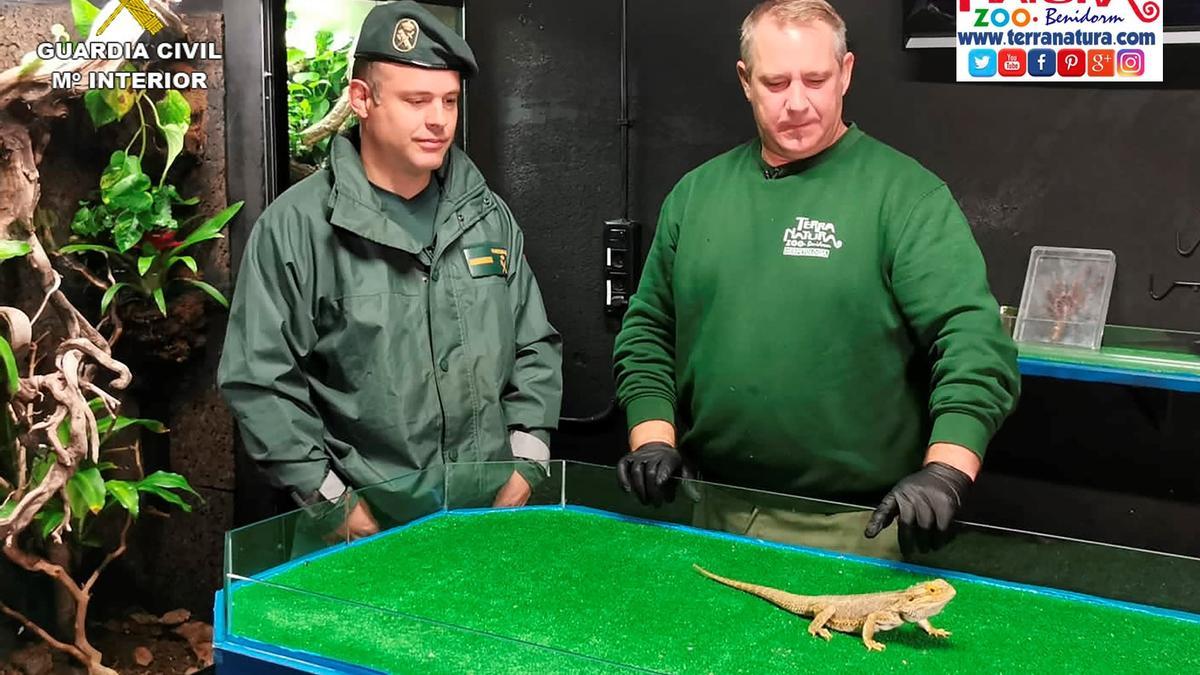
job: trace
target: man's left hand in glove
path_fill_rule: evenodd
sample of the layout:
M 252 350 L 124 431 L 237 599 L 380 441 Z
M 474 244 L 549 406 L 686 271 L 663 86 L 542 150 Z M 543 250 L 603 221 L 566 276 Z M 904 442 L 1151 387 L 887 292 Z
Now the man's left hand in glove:
M 910 542 L 921 552 L 939 549 L 950 540 L 949 530 L 951 522 L 961 507 L 966 493 L 973 481 L 969 474 L 938 460 L 925 465 L 921 470 L 902 479 L 883 499 L 872 515 L 864 533 L 867 538 L 873 538 L 899 516 L 902 549 Z

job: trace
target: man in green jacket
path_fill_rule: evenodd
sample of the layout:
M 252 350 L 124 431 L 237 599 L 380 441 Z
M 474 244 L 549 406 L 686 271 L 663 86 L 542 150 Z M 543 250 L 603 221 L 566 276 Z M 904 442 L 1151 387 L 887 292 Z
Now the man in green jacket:
M 361 131 L 332 139 L 329 166 L 291 188 L 273 202 L 253 228 L 241 266 L 219 373 L 221 389 L 237 417 L 248 453 L 275 483 L 306 505 L 336 500 L 348 489 L 380 483 L 419 470 L 465 462 L 529 460 L 491 484 L 482 478 L 473 484 L 498 506 L 523 505 L 542 462 L 549 460 L 549 432 L 557 425 L 561 396 L 561 338 L 548 321 L 535 277 L 523 254 L 523 236 L 507 206 L 487 186 L 481 173 L 454 145 L 462 79 L 477 74 L 476 60 L 464 40 L 413 1 L 377 5 L 365 19 L 357 44 L 349 97 Z M 340 537 L 361 537 L 379 530 L 378 515 L 359 499 L 336 532 Z M 442 489 L 441 479 L 402 488 L 427 493 Z
M 639 289 L 632 299 L 614 350 L 618 394 L 630 426 L 631 452 L 618 463 L 619 482 L 647 502 L 661 502 L 672 478 L 694 465 L 708 481 L 877 506 L 876 511 L 817 519 L 778 515 L 771 536 L 893 558 L 899 551 L 896 535 L 867 542 L 899 516 L 905 538 L 923 550 L 938 545 L 979 469 L 988 441 L 1015 405 L 1019 387 L 1015 345 L 1002 329 L 998 307 L 988 287 L 985 265 L 968 224 L 945 183 L 911 159 L 842 121 L 842 100 L 850 84 L 854 55 L 846 51 L 845 23 L 825 0 L 773 0 L 757 5 L 744 22 L 739 77 L 756 119 L 760 137 L 711 160 L 686 175 L 666 198 Z M 746 508 L 747 513 L 724 514 L 727 529 L 770 527 L 763 511 Z

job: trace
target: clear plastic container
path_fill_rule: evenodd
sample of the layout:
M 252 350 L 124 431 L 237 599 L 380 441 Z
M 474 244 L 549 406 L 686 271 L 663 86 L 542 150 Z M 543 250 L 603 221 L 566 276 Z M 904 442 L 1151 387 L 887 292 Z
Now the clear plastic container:
M 312 673 L 755 673 L 781 670 L 859 672 L 1092 672 L 1099 654 L 1112 672 L 1200 672 L 1200 653 L 1180 646 L 1200 641 L 1200 558 L 960 521 L 953 523 L 957 536 L 937 552 L 910 551 L 902 561 L 869 557 L 861 536 L 829 536 L 830 528 L 868 522 L 874 504 L 855 505 L 686 480 L 662 507 L 646 506 L 619 487 L 614 467 L 552 460 L 522 509 L 491 508 L 496 482 L 511 475 L 521 463 L 440 465 L 349 493 L 336 502 L 312 506 L 235 530 L 226 536 L 225 583 L 215 605 L 214 642 L 222 672 L 265 673 L 272 664 Z M 693 563 L 742 580 L 797 593 L 838 594 L 895 590 L 938 577 L 953 583 L 958 596 L 934 621 L 955 632 L 948 643 L 909 625 L 880 635 L 886 653 L 868 653 L 857 636 L 836 636 L 829 645 L 804 633 L 809 622 L 713 584 L 692 569 Z M 332 533 L 358 503 L 367 503 L 383 531 L 358 541 Z M 655 636 L 646 636 L 647 617 L 653 617 Z
M 1055 345 L 1097 350 L 1101 345 L 1116 268 L 1116 254 L 1108 250 L 1036 246 L 1032 248 L 1013 338 L 1019 342 Z

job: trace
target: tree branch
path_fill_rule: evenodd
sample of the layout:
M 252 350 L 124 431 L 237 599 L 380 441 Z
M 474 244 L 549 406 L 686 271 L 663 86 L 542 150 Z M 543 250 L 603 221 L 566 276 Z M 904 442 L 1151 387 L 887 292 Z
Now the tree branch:
M 26 628 L 34 633 L 53 648 L 69 655 L 82 663 L 86 663 L 86 657 L 77 647 L 62 642 L 54 638 L 46 631 L 23 614 L 11 608 L 0 600 L 0 612 L 15 620 Z
M 62 463 L 56 463 L 49 471 L 44 479 L 35 487 L 23 496 L 10 516 L 0 519 L 0 535 L 5 543 L 6 547 L 14 542 L 17 535 L 27 527 L 41 509 L 53 496 L 59 492 L 69 479 L 71 473 Z
M 30 572 L 47 575 L 63 586 L 77 602 L 84 597 L 80 588 L 63 567 L 24 551 L 12 544 L 6 544 L 3 548 L 5 554 L 13 563 Z
M 101 653 L 92 646 L 86 636 L 86 615 L 91 596 L 81 588 L 63 567 L 21 550 L 9 541 L 4 547 L 4 553 L 13 562 L 27 571 L 44 574 L 55 580 L 76 602 L 74 647 L 64 650 L 88 667 L 90 673 L 116 673 L 101 665 Z
M 52 295 L 58 292 L 61 287 L 62 276 L 55 271 L 53 275 L 54 281 L 53 285 L 47 293 L 38 309 L 31 320 L 31 323 L 36 323 L 44 311 Z
M 127 548 L 128 532 L 132 523 L 132 517 L 127 511 L 124 525 L 120 534 L 119 545 L 113 551 L 109 552 L 101 563 L 83 586 L 83 592 L 90 594 L 91 589 L 108 565 L 124 554 Z
M 347 87 L 342 93 L 335 105 L 324 118 L 301 132 L 300 137 L 301 144 L 308 147 L 312 147 L 321 141 L 332 136 L 340 131 L 343 126 L 350 118 L 352 111 L 349 100 L 349 88 Z
M 87 82 L 87 73 L 116 71 L 125 63 L 121 60 L 51 61 L 0 71 L 0 199 L 0 239 L 26 241 L 32 250 L 25 258 L 44 297 L 30 327 L 38 321 L 47 306 L 53 307 L 62 327 L 53 333 L 64 338 L 55 353 L 55 370 L 45 375 L 37 372 L 36 350 L 31 358 L 29 373 L 20 379 L 16 398 L 0 408 L 0 414 L 12 416 L 23 432 L 17 444 L 19 457 L 18 503 L 8 516 L 0 520 L 0 534 L 5 556 L 23 569 L 51 577 L 75 601 L 73 646 L 57 640 L 20 613 L 0 602 L 2 613 L 16 619 L 56 649 L 67 653 L 86 666 L 91 675 L 116 675 L 101 663 L 102 655 L 87 641 L 86 623 L 92 585 L 111 562 L 126 552 L 132 519 L 128 514 L 119 541 L 82 588 L 64 567 L 17 547 L 19 536 L 55 495 L 64 494 L 64 522 L 53 534 L 58 537 L 71 521 L 64 488 L 84 456 L 98 457 L 100 441 L 95 418 L 84 391 L 99 395 L 112 412 L 114 399 L 92 382 L 100 366 L 115 375 L 108 386 L 123 390 L 133 379 L 128 367 L 112 358 L 112 346 L 60 290 L 61 280 L 40 240 L 34 212 L 41 196 L 39 165 L 48 142 L 51 119 L 67 115 L 67 101 L 84 93 L 84 88 L 52 89 L 52 75 L 62 70 L 82 74 L 76 81 Z M 21 495 L 25 478 L 25 452 L 39 441 L 43 435 L 56 452 L 55 461 L 39 484 Z M 174 34 L 186 37 L 181 20 L 162 0 L 145 0 Z M 67 260 L 94 287 L 109 288 L 100 278 Z M 66 444 L 58 439 L 59 426 L 69 415 L 71 434 Z
M 113 326 L 113 330 L 108 340 L 110 347 L 115 348 L 124 332 L 123 322 L 118 313 L 116 303 L 114 303 L 109 309 L 109 317 Z
M 91 285 L 101 290 L 106 290 L 110 287 L 103 280 L 96 276 L 82 264 L 71 255 L 55 254 L 56 258 L 79 274 Z
M 56 352 L 59 356 L 71 350 L 81 351 L 118 376 L 109 384 L 113 389 L 124 390 L 132 381 L 132 373 L 126 365 L 114 359 L 108 349 L 98 347 L 89 341 L 78 339 L 70 339 L 62 342 Z

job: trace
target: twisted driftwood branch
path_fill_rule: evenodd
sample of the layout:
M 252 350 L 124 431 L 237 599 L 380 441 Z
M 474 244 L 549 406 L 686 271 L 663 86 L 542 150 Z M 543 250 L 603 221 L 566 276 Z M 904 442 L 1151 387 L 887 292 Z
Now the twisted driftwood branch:
M 300 135 L 300 141 L 303 146 L 311 147 L 323 140 L 341 131 L 350 119 L 352 112 L 349 100 L 349 89 L 347 86 L 331 110 L 319 121 L 302 131 Z
M 88 404 L 88 394 L 99 396 L 111 414 L 115 414 L 117 400 L 93 381 L 100 367 L 114 375 L 108 387 L 123 390 L 133 379 L 128 367 L 112 358 L 111 344 L 81 313 L 60 290 L 61 277 L 52 265 L 33 225 L 35 209 L 41 195 L 38 165 L 49 139 L 49 120 L 67 116 L 67 102 L 85 93 L 83 87 L 55 91 L 51 86 L 54 71 L 74 71 L 82 74 L 81 83 L 88 81 L 88 73 L 116 71 L 123 61 L 96 60 L 81 62 L 48 61 L 0 72 L 0 239 L 24 240 L 33 249 L 25 258 L 44 298 L 32 321 L 16 308 L 0 308 L 0 315 L 20 352 L 30 346 L 32 328 L 50 306 L 63 326 L 52 372 L 37 374 L 37 360 L 31 356 L 28 375 L 20 379 L 16 397 L 0 407 L 1 412 L 27 431 L 17 443 L 18 480 L 12 499 L 19 500 L 6 518 L 0 519 L 0 538 L 5 556 L 23 569 L 52 577 L 74 602 L 72 644 L 59 640 L 18 611 L 0 601 L 0 613 L 15 619 L 50 645 L 86 666 L 90 675 L 117 675 L 102 664 L 102 654 L 90 644 L 85 631 L 92 587 L 103 570 L 126 550 L 130 517 L 122 529 L 120 542 L 82 586 L 74 580 L 67 569 L 20 547 L 20 535 L 55 495 L 63 495 L 64 520 L 50 535 L 57 543 L 70 525 L 70 506 L 64 488 L 84 458 L 98 459 L 100 441 L 95 416 Z M 56 461 L 37 485 L 28 486 L 25 471 L 27 451 L 41 439 L 54 450 Z M 174 34 L 184 35 L 182 23 L 162 0 L 148 0 L 148 4 Z M 59 425 L 67 421 L 71 432 L 66 444 L 58 438 Z

